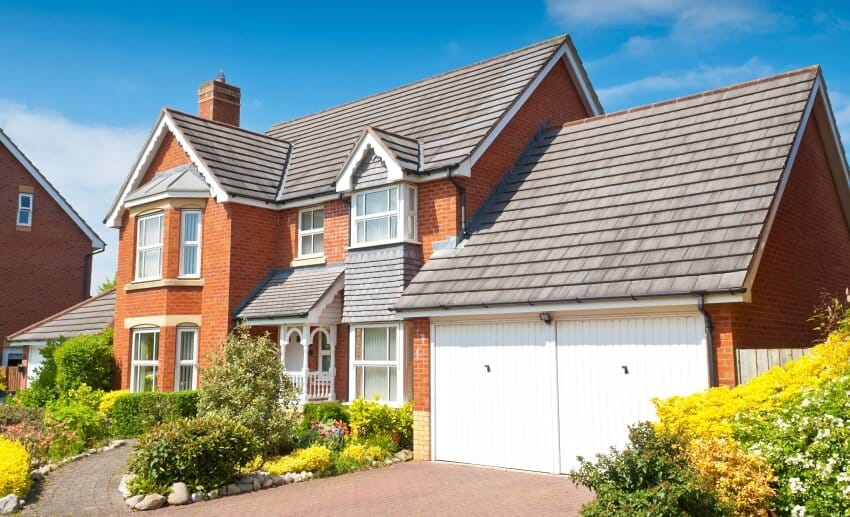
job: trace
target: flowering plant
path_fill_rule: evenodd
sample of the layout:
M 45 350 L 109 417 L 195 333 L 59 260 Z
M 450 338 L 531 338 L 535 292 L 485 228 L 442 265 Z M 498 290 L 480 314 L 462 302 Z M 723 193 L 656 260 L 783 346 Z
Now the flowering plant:
M 347 424 L 340 419 L 335 421 L 329 421 L 325 423 L 312 421 L 310 425 L 310 429 L 316 436 L 316 442 L 319 443 L 332 450 L 341 450 L 344 445 L 345 439 L 351 435 L 351 429 Z

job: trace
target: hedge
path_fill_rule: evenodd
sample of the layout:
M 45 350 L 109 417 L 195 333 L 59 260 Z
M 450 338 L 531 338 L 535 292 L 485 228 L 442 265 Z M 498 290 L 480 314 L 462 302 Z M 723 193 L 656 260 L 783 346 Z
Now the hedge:
M 198 394 L 194 391 L 181 391 L 179 392 L 161 392 L 127 393 L 116 398 L 113 406 L 107 416 L 109 420 L 109 431 L 111 436 L 121 438 L 130 438 L 140 436 L 150 428 L 156 425 L 182 418 L 191 418 L 197 415 Z

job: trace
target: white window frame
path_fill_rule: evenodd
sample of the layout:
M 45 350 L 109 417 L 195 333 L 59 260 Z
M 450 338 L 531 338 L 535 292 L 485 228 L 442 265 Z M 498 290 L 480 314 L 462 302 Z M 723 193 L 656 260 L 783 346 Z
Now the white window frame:
M 158 387 L 159 360 L 159 348 L 160 328 L 156 327 L 145 327 L 141 328 L 134 328 L 131 335 L 130 380 L 130 391 L 136 392 L 136 385 L 137 367 L 150 366 L 154 366 L 154 372 L 153 391 L 156 392 Z M 138 336 L 144 334 L 154 334 L 154 352 L 155 360 L 136 360 L 137 335 Z
M 135 269 L 135 281 L 157 280 L 162 278 L 163 247 L 164 235 L 164 213 L 160 211 L 138 217 L 136 223 L 136 245 L 135 258 L 136 262 Z M 159 274 L 155 276 L 143 277 L 140 276 L 141 262 L 141 255 L 143 251 L 155 250 L 159 249 L 160 260 L 159 261 Z M 159 218 L 160 230 L 160 240 L 158 244 L 150 245 L 144 247 L 140 245 L 142 235 L 141 228 L 143 222 L 155 218 Z
M 299 210 L 298 215 L 298 258 L 315 258 L 324 256 L 324 231 L 325 221 L 324 206 L 313 206 Z M 318 253 L 304 254 L 302 247 L 302 236 L 316 235 L 322 233 L 323 239 L 322 253 Z M 302 227 L 302 217 L 304 213 L 317 211 L 318 210 L 323 210 L 322 219 L 323 223 L 320 229 L 304 230 Z
M 201 273 L 202 232 L 203 226 L 202 219 L 203 217 L 202 210 L 198 209 L 182 209 L 180 219 L 180 229 L 181 235 L 180 239 L 179 278 L 201 278 Z M 185 217 L 190 214 L 198 214 L 197 235 L 197 240 L 193 241 L 186 241 L 184 233 L 185 224 L 184 226 Z M 196 256 L 196 264 L 197 272 L 193 273 L 188 273 L 184 272 L 185 260 L 185 249 L 188 247 L 194 247 L 197 249 Z
M 404 241 L 416 242 L 418 238 L 417 229 L 417 190 L 416 186 L 408 183 L 396 183 L 376 188 L 357 192 L 352 196 L 351 205 L 352 209 L 351 226 L 351 248 L 365 247 Z M 374 219 L 388 218 L 396 215 L 396 237 L 377 241 L 358 242 L 357 223 Z M 358 214 L 358 199 L 365 195 L 388 190 L 396 188 L 396 210 L 364 215 Z M 409 236 L 408 230 L 412 222 L 412 228 Z
M 318 354 L 317 367 L 317 371 L 324 373 L 332 373 L 334 369 L 334 363 L 333 359 L 334 347 L 331 341 L 331 334 L 329 330 L 320 326 L 314 330 L 311 337 L 314 339 L 320 335 L 324 335 L 328 345 L 328 349 L 323 351 L 320 339 L 317 344 Z M 322 370 L 322 360 L 326 355 L 328 358 L 328 362 L 329 370 L 327 371 Z
M 192 367 L 192 376 L 191 385 L 188 389 L 193 390 L 197 390 L 198 366 L 199 327 L 193 326 L 182 326 L 177 328 L 175 355 L 176 364 L 175 371 L 175 382 L 174 386 L 176 391 L 180 390 L 180 371 L 182 367 Z M 193 357 L 187 361 L 180 358 L 180 348 L 182 341 L 182 335 L 190 333 L 193 334 Z
M 403 405 L 405 401 L 405 366 L 407 359 L 405 355 L 405 344 L 404 325 L 398 322 L 386 322 L 388 323 L 364 324 L 351 324 L 349 332 L 349 374 L 349 397 L 352 401 L 357 397 L 358 387 L 356 381 L 356 367 L 361 366 L 375 366 L 396 367 L 396 392 L 397 400 L 380 400 L 381 403 L 396 407 Z M 356 330 L 368 328 L 396 328 L 396 361 L 373 361 L 356 359 Z
M 20 192 L 18 198 L 19 202 L 18 209 L 16 213 L 16 225 L 19 226 L 31 227 L 32 225 L 33 211 L 34 197 L 33 193 Z M 19 221 L 22 213 L 23 214 L 27 214 L 27 221 L 23 223 Z M 23 207 L 23 199 L 29 199 L 29 207 Z

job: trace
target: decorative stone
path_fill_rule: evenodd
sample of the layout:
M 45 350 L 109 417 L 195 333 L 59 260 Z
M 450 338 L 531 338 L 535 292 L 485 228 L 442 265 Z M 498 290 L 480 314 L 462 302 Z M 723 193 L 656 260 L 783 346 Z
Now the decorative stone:
M 165 497 L 159 494 L 150 494 L 146 495 L 142 501 L 136 504 L 134 508 L 141 511 L 154 510 L 165 506 L 167 501 Z
M 10 514 L 19 510 L 20 508 L 20 503 L 18 497 L 14 494 L 10 494 L 0 499 L 0 514 Z
M 120 480 L 118 489 L 124 498 L 129 498 L 132 494 L 128 487 L 129 482 L 133 480 L 136 476 L 136 474 L 124 474 Z
M 248 493 L 253 491 L 254 487 L 253 483 L 247 483 L 245 484 L 240 484 L 238 485 L 239 489 L 239 493 Z
M 281 486 L 285 484 L 285 478 L 282 476 L 276 475 L 272 475 L 271 477 L 272 483 L 273 481 L 274 486 Z
M 220 495 L 220 490 L 218 489 L 215 489 L 211 490 L 206 493 L 206 497 L 209 499 L 215 499 L 219 497 Z
M 271 487 L 275 484 L 272 478 L 268 477 L 264 477 L 266 478 L 261 482 L 261 488 L 266 489 Z
M 409 461 L 413 459 L 413 455 L 412 451 L 405 449 L 403 449 L 395 454 L 395 457 L 402 461 Z
M 191 494 L 191 502 L 195 503 L 198 502 L 203 501 L 206 495 L 202 492 L 195 492 Z
M 185 483 L 181 482 L 177 482 L 171 485 L 171 492 L 167 499 L 169 505 L 182 505 L 190 503 L 190 494 Z
M 225 488 L 225 494 L 222 494 L 229 496 L 233 495 L 237 495 L 240 493 L 240 489 L 239 485 L 235 484 L 228 484 Z
M 131 497 L 125 499 L 125 503 L 131 508 L 134 508 L 136 504 L 140 503 L 144 498 L 146 496 L 142 495 L 136 495 L 132 496 L 129 496 Z
M 294 474 L 290 472 L 285 474 L 284 479 L 285 484 L 295 483 L 295 478 Z
M 260 479 L 257 477 L 253 477 L 252 484 L 254 492 L 255 491 L 260 489 L 262 485 Z

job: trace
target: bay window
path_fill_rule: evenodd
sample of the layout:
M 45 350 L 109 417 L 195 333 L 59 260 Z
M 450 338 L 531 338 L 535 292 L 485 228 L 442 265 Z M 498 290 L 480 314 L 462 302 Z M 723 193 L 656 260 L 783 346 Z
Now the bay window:
M 324 233 L 323 208 L 311 208 L 300 211 L 299 216 L 299 226 L 298 230 L 299 240 L 299 257 L 317 257 L 323 255 L 323 241 Z
M 159 328 L 141 328 L 133 330 L 132 341 L 131 372 L 130 387 L 132 392 L 140 392 L 157 391 Z
M 355 194 L 353 200 L 352 241 L 355 246 L 360 245 L 377 244 L 402 240 L 416 240 L 416 187 L 402 184 Z
M 193 390 L 197 388 L 198 341 L 198 327 L 178 327 L 177 332 L 176 377 L 176 390 Z
M 136 274 L 136 280 L 160 279 L 161 275 L 163 236 L 163 213 L 159 212 L 151 215 L 140 216 L 137 221 Z
M 180 260 L 180 277 L 200 277 L 201 227 L 201 211 L 194 209 L 181 211 L 181 237 Z
M 395 325 L 389 326 L 367 326 L 354 328 L 352 372 L 353 393 L 354 397 L 361 397 L 370 400 L 377 396 L 381 401 L 393 403 L 401 402 L 404 396 L 400 389 L 402 385 L 400 377 L 402 373 L 400 367 L 403 355 L 399 347 L 399 327 Z

